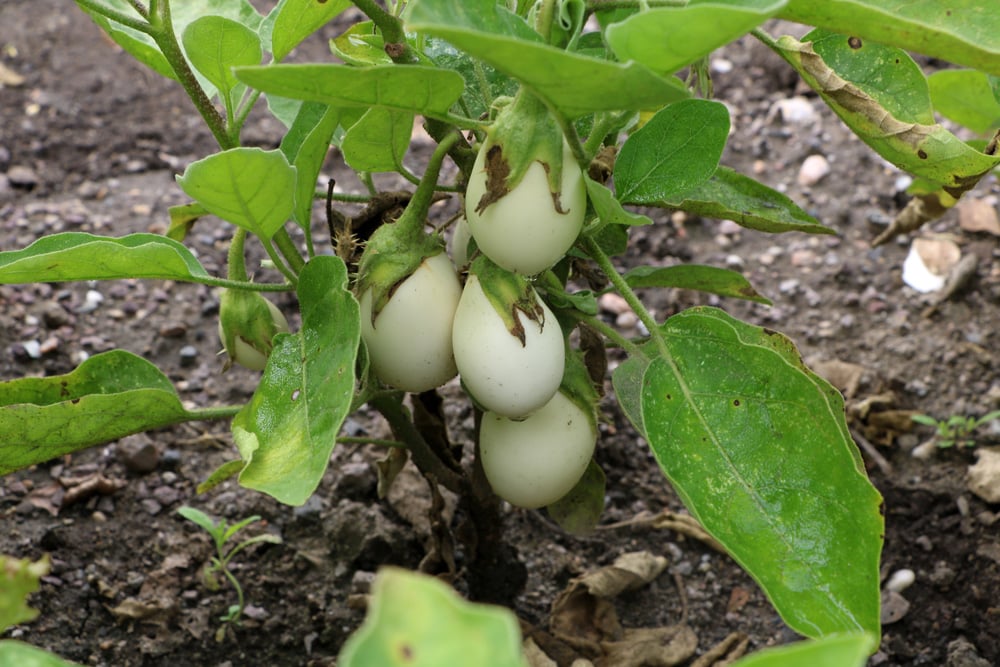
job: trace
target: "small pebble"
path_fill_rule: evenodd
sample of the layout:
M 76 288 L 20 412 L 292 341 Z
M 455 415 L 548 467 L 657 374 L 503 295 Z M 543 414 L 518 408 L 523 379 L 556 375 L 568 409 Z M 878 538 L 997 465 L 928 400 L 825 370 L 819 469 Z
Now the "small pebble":
M 915 580 L 915 574 L 913 570 L 905 568 L 894 572 L 885 584 L 884 589 L 900 593 L 913 584 Z
M 793 123 L 806 125 L 810 125 L 814 123 L 816 119 L 816 112 L 811 102 L 803 96 L 796 96 L 795 97 L 778 100 L 772 107 L 771 114 L 775 114 L 780 115 L 781 119 L 789 123 Z
M 59 348 L 60 342 L 59 338 L 53 336 L 49 336 L 40 344 L 39 349 L 40 354 L 45 355 L 54 352 Z
M 161 504 L 152 498 L 147 498 L 140 501 L 141 508 L 149 514 L 154 516 L 160 513 L 163 508 Z
M 16 165 L 9 168 L 7 172 L 7 178 L 12 186 L 22 188 L 29 189 L 35 187 L 39 182 L 39 178 L 34 170 L 28 167 L 19 165 Z
M 89 313 L 95 311 L 104 299 L 103 295 L 99 292 L 95 290 L 88 290 L 86 294 L 84 303 L 76 309 L 76 312 L 82 314 Z
M 32 340 L 23 342 L 20 344 L 25 354 L 32 359 L 39 359 L 41 356 L 41 346 L 38 340 Z
M 626 330 L 634 327 L 638 324 L 639 320 L 638 316 L 629 310 L 618 315 L 616 319 L 616 326 L 621 329 Z
M 826 158 L 821 155 L 811 155 L 806 158 L 801 167 L 796 181 L 802 186 L 807 187 L 815 185 L 827 175 L 830 173 L 831 169 L 829 163 Z
M 624 298 L 617 294 L 609 292 L 600 296 L 598 300 L 598 304 L 601 310 L 612 314 L 619 315 L 630 311 L 628 304 Z

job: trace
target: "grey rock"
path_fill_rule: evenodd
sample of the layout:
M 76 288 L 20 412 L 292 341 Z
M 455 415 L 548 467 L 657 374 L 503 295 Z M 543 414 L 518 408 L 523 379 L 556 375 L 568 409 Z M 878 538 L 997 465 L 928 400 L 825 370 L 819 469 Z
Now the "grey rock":
M 948 643 L 948 653 L 946 667 L 990 667 L 991 663 L 979 655 L 974 645 L 964 638 L 961 637 Z
M 161 460 L 159 451 L 148 436 L 144 434 L 136 434 L 120 439 L 117 445 L 118 458 L 130 471 L 142 474 L 154 471 Z
M 15 187 L 30 189 L 39 184 L 39 178 L 35 171 L 28 167 L 20 165 L 14 165 L 9 168 L 7 172 L 7 177 L 10 183 Z

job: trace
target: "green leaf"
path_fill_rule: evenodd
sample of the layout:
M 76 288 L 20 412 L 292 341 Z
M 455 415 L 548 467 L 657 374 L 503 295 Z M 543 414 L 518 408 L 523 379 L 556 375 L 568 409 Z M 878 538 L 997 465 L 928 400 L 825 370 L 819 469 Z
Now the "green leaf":
M 0 475 L 47 461 L 53 458 L 135 433 L 204 417 L 185 409 L 168 378 L 150 362 L 126 351 L 112 350 L 89 358 L 73 371 L 64 375 L 39 378 L 27 377 L 0 383 L 0 430 L 4 435 L 4 442 L 0 447 Z
M 489 112 L 494 99 L 501 96 L 513 97 L 517 91 L 518 85 L 516 81 L 490 65 L 473 58 L 456 48 L 445 40 L 434 37 L 426 37 L 422 45 L 423 54 L 431 60 L 439 67 L 457 72 L 462 76 L 465 82 L 465 93 L 463 97 L 464 113 L 471 118 L 478 118 Z
M 608 27 L 605 34 L 608 43 L 620 61 L 634 60 L 659 73 L 666 74 L 675 72 L 750 31 L 772 16 L 785 5 L 787 0 L 757 0 L 736 4 L 716 2 L 693 3 L 685 7 L 664 7 L 638 13 Z
M 371 21 L 364 21 L 353 25 L 346 31 L 329 42 L 332 54 L 347 64 L 359 67 L 365 67 L 375 65 L 390 65 L 394 62 L 386 52 L 384 39 Z
M 289 165 L 284 155 L 278 150 L 267 151 L 257 148 L 235 148 L 214 154 L 190 164 L 177 180 L 182 190 L 211 213 L 251 232 L 264 239 L 269 239 L 289 218 L 294 210 L 296 174 L 295 168 Z
M 927 81 L 921 69 L 905 51 L 896 47 L 888 46 L 879 43 L 821 29 L 817 29 L 808 33 L 801 41 L 811 42 L 814 50 L 832 70 L 844 79 L 853 83 L 899 121 L 910 123 L 930 124 L 935 121 Z
M 641 435 L 648 440 L 645 430 L 642 400 L 643 378 L 651 362 L 650 357 L 642 354 L 630 356 L 615 368 L 612 374 L 612 381 L 616 398 L 624 414 Z
M 435 578 L 395 568 L 381 568 L 372 586 L 372 595 L 365 622 L 344 644 L 337 662 L 343 667 L 440 667 L 446 665 L 488 665 L 492 667 L 528 667 L 521 654 L 521 636 L 517 618 L 505 608 L 467 602 L 441 581 Z
M 418 113 L 437 118 L 447 118 L 450 107 L 463 94 L 464 80 L 454 72 L 415 65 L 403 67 L 392 65 L 361 68 L 332 64 L 286 64 L 236 69 L 236 76 L 246 84 L 266 93 L 288 98 L 318 102 L 341 107 L 381 107 L 392 110 Z
M 545 509 L 553 519 L 565 532 L 576 535 L 588 535 L 598 523 L 605 505 L 606 476 L 601 468 L 595 461 L 591 460 L 584 474 L 568 494 Z
M 218 16 L 234 20 L 252 30 L 257 30 L 263 18 L 248 0 L 187 0 L 171 3 L 171 18 L 175 35 L 182 35 L 189 24 L 204 16 Z M 85 12 L 120 46 L 139 61 L 165 77 L 177 80 L 177 76 L 153 39 L 148 35 L 108 19 L 78 3 L 79 8 Z M 138 21 L 143 21 L 129 0 L 98 0 L 102 5 Z M 215 92 L 208 87 L 205 92 L 210 96 Z M 202 81 L 203 89 L 208 81 Z
M 275 15 L 271 49 L 276 61 L 282 61 L 300 42 L 352 5 L 349 0 L 283 0 L 275 10 Z
M 608 223 L 622 225 L 645 225 L 652 224 L 652 220 L 646 216 L 627 211 L 608 188 L 595 181 L 585 174 L 584 177 L 590 203 L 601 221 Z
M 871 636 L 865 633 L 851 633 L 831 635 L 822 639 L 803 641 L 780 647 L 767 649 L 753 654 L 734 663 L 731 667 L 801 667 L 807 665 L 811 667 L 865 667 L 868 656 L 876 647 L 876 643 Z
M 790 0 L 777 15 L 781 18 L 899 47 L 996 74 L 1000 74 L 1000 14 L 991 3 L 980 0 L 910 0 L 906 2 L 887 3 L 882 0 Z
M 776 49 L 820 95 L 856 135 L 887 160 L 917 176 L 937 183 L 953 197 L 959 197 L 1000 163 L 1000 155 L 994 156 L 987 155 L 971 147 L 938 124 L 931 125 L 901 121 L 893 116 L 876 100 L 854 83 L 845 79 L 831 69 L 810 43 L 800 42 L 786 35 L 777 41 Z
M 660 77 L 636 62 L 617 63 L 565 51 L 541 42 L 540 37 L 519 18 L 501 8 L 492 0 L 416 0 L 408 5 L 407 28 L 443 38 L 453 45 L 519 81 L 537 95 L 571 119 L 597 111 L 653 109 L 689 97 L 688 91 L 678 79 Z
M 716 294 L 720 296 L 738 298 L 764 304 L 771 305 L 771 301 L 758 293 L 744 276 L 734 271 L 717 267 L 687 264 L 666 267 L 639 266 L 627 272 L 623 277 L 632 288 L 675 288 L 695 290 Z
M 614 179 L 619 201 L 630 204 L 643 204 L 654 203 L 685 192 L 709 179 L 716 169 L 730 129 L 728 110 L 719 102 L 693 99 L 671 104 L 654 115 L 644 126 L 629 137 L 622 147 L 615 164 Z
M 339 430 L 350 409 L 355 384 L 354 367 L 360 341 L 360 320 L 358 304 L 347 287 L 347 270 L 342 260 L 331 256 L 317 256 L 308 262 L 300 274 L 298 293 L 302 316 L 302 329 L 296 334 L 280 334 L 274 338 L 274 347 L 259 385 L 252 399 L 233 420 L 233 435 L 246 465 L 240 476 L 240 485 L 266 493 L 289 505 L 302 505 L 316 489 L 325 470 Z
M 353 125 L 347 131 L 341 144 L 341 149 L 348 165 L 356 171 L 379 172 L 389 172 L 401 169 L 403 157 L 409 147 L 413 130 L 414 114 L 406 112 L 399 112 L 377 107 L 369 110 Z
M 132 278 L 177 280 L 197 282 L 211 281 L 211 277 L 187 248 L 178 242 L 155 234 L 139 233 L 118 238 L 104 237 L 81 232 L 66 232 L 43 237 L 22 250 L 0 252 L 0 284 L 8 284 Z
M 167 231 L 165 235 L 169 238 L 178 242 L 183 242 L 193 227 L 195 222 L 208 213 L 203 207 L 196 203 L 170 206 L 168 212 L 170 223 Z
M 708 181 L 702 183 L 689 190 L 661 201 L 657 205 L 683 210 L 704 217 L 731 220 L 747 228 L 773 233 L 796 231 L 821 234 L 835 234 L 835 231 L 823 225 L 783 194 L 753 179 L 725 167 L 720 166 Z
M 196 508 L 188 506 L 183 506 L 177 509 L 177 513 L 186 519 L 196 524 L 218 540 L 221 538 L 223 529 L 217 523 L 217 522 L 202 511 Z
M 980 134 L 985 134 L 1000 126 L 1000 103 L 994 93 L 988 76 L 982 72 L 971 70 L 957 70 L 952 69 L 936 71 L 927 78 L 935 110 L 951 120 L 961 124 Z
M 37 563 L 27 559 L 16 559 L 0 553 L 0 634 L 12 626 L 32 621 L 38 616 L 38 611 L 26 605 L 27 596 L 38 590 L 40 578 L 50 572 L 50 562 L 48 556 L 43 556 Z
M 182 43 L 192 66 L 218 89 L 220 97 L 228 109 L 233 110 L 237 103 L 236 87 L 242 88 L 232 71 L 232 67 L 260 64 L 262 57 L 262 48 L 257 33 L 239 22 L 218 16 L 204 16 L 189 24 L 182 34 Z
M 310 228 L 316 182 L 329 150 L 331 139 L 342 115 L 338 109 L 313 102 L 302 103 L 300 111 L 281 143 L 281 150 L 296 169 L 296 184 L 294 218 L 305 230 Z
M 862 630 L 879 637 L 879 564 L 883 527 L 879 495 L 865 475 L 863 462 L 846 425 L 843 399 L 834 387 L 805 367 L 792 342 L 776 332 L 743 323 L 715 308 L 693 308 L 672 317 L 662 327 L 663 355 L 652 359 L 643 377 L 641 398 L 643 427 L 658 462 L 691 513 L 759 583 L 787 624 L 809 638 Z
M 78 663 L 73 663 L 66 661 L 54 654 L 47 651 L 16 640 L 2 640 L 0 644 L 0 667 L 79 667 Z

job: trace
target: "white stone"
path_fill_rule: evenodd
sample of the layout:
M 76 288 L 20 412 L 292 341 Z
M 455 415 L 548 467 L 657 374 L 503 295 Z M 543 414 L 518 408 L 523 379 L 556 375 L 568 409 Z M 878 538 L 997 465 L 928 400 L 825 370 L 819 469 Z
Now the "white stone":
M 827 175 L 829 174 L 831 169 L 828 160 L 822 155 L 815 154 L 807 157 L 803 162 L 798 175 L 797 180 L 799 184 L 806 187 L 815 185 Z

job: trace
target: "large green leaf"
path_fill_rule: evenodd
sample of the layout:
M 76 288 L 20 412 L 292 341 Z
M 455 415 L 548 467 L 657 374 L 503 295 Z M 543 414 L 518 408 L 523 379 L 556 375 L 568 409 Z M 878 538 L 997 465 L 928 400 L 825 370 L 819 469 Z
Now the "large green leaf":
M 669 319 L 660 330 L 664 346 L 661 354 L 652 358 L 641 379 L 641 424 L 658 462 L 692 514 L 760 584 L 788 625 L 805 636 L 820 637 L 833 633 L 865 631 L 879 637 L 879 563 L 883 526 L 879 495 L 865 475 L 864 466 L 846 425 L 843 400 L 835 388 L 806 368 L 792 342 L 776 332 L 742 323 L 716 308 L 692 308 Z
M 938 124 L 931 125 L 904 121 L 894 117 L 883 105 L 854 82 L 847 80 L 831 68 L 809 43 L 786 36 L 778 39 L 776 49 L 856 134 L 888 161 L 924 179 L 935 182 L 955 198 L 960 196 L 1000 163 L 1000 155 L 987 155 L 971 147 Z M 857 48 L 857 59 L 869 59 L 872 52 Z M 871 68 L 859 67 L 844 73 L 851 76 Z M 868 79 L 866 86 L 874 86 L 876 82 Z
M 1000 14 L 992 1 L 974 0 L 908 0 L 904 2 L 886 2 L 882 0 L 791 0 L 778 12 L 778 17 L 895 46 L 1000 75 Z
M 548 45 L 518 17 L 497 6 L 495 0 L 416 0 L 408 6 L 407 22 L 410 29 L 443 38 L 453 45 L 519 81 L 538 96 L 572 119 L 595 111 L 654 109 L 689 96 L 688 92 L 678 79 L 661 77 L 637 62 L 618 63 L 569 52 Z
M 688 190 L 660 201 L 656 205 L 675 208 L 705 217 L 732 220 L 744 227 L 771 233 L 798 231 L 813 233 L 832 234 L 836 232 L 820 223 L 785 195 L 751 178 L 720 165 L 710 179 Z
M 371 108 L 355 124 L 348 128 L 340 147 L 349 166 L 357 171 L 378 172 L 398 171 L 402 166 L 402 159 L 409 147 L 413 130 L 414 114 L 407 112 L 401 112 L 380 108 Z
M 204 414 L 185 409 L 168 378 L 150 362 L 126 351 L 113 350 L 90 357 L 72 372 L 60 376 L 20 378 L 0 384 L 0 433 L 5 434 L 0 449 L 0 475 L 88 447 L 107 442 L 135 433 L 194 419 L 205 418 Z
M 758 293 L 744 276 L 734 271 L 717 267 L 689 264 L 682 264 L 668 267 L 640 266 L 628 271 L 623 277 L 632 288 L 673 288 L 697 290 L 728 297 L 733 297 L 770 305 L 771 301 Z
M 732 41 L 759 25 L 785 5 L 787 0 L 756 0 L 732 4 L 720 2 L 701 2 L 682 7 L 664 7 L 637 13 L 622 21 L 609 26 L 605 34 L 608 43 L 620 61 L 635 60 L 660 73 L 668 74 L 676 71 Z
M 81 232 L 67 232 L 43 237 L 22 250 L 0 252 L 0 284 L 134 278 L 208 282 L 212 279 L 191 252 L 179 242 L 155 234 L 139 233 L 117 238 L 98 236 Z
M 352 67 L 334 64 L 286 64 L 240 68 L 236 72 L 238 78 L 248 85 L 269 94 L 294 99 L 319 102 L 340 107 L 380 107 L 392 110 L 419 113 L 432 117 L 447 118 L 450 107 L 463 94 L 464 80 L 455 72 L 420 66 L 403 66 L 390 65 L 366 67 Z
M 218 16 L 206 16 L 191 22 L 183 32 L 182 43 L 192 66 L 218 90 L 220 98 L 231 112 L 235 109 L 240 91 L 244 88 L 237 80 L 232 71 L 232 67 L 260 64 L 262 56 L 260 39 L 255 31 L 236 21 Z
M 466 602 L 444 583 L 436 578 L 395 568 L 382 568 L 372 586 L 372 594 L 365 623 L 345 642 L 337 663 L 343 667 L 442 667 L 452 665 L 479 665 L 493 667 L 528 667 L 521 653 L 521 638 L 517 618 L 506 608 Z
M 302 316 L 302 328 L 297 334 L 278 334 L 261 381 L 252 399 L 233 420 L 234 439 L 246 464 L 239 478 L 240 485 L 266 493 L 289 505 L 302 505 L 316 489 L 325 471 L 340 428 L 350 409 L 355 386 L 354 367 L 360 340 L 360 320 L 358 304 L 347 287 L 347 270 L 342 260 L 332 256 L 317 256 L 308 262 L 299 276 L 298 295 Z
M 734 663 L 732 667 L 863 667 L 867 664 L 868 655 L 875 650 L 876 643 L 871 636 L 865 633 L 834 634 L 821 639 L 798 642 L 788 645 L 764 650 L 753 654 Z
M 652 204 L 683 193 L 708 180 L 716 169 L 730 130 L 728 110 L 720 102 L 692 99 L 671 104 L 654 115 L 644 126 L 629 137 L 622 147 L 614 168 L 614 180 L 618 198 L 623 204 Z
M 177 180 L 183 191 L 214 215 L 245 229 L 268 240 L 290 217 L 294 211 L 296 172 L 279 150 L 265 151 L 261 149 L 241 147 L 219 152 L 190 164 Z
M 271 43 L 271 49 L 276 61 L 281 61 L 302 41 L 351 5 L 350 0 L 282 0 L 274 10 L 275 14 Z
M 897 120 L 908 123 L 930 124 L 935 121 L 927 81 L 921 69 L 907 53 L 898 47 L 887 46 L 879 43 L 821 29 L 817 29 L 808 33 L 802 41 L 811 43 L 814 50 L 832 70 L 871 97 Z
M 985 134 L 1000 127 L 1000 102 L 995 95 L 988 76 L 982 72 L 971 70 L 958 70 L 951 69 L 937 71 L 928 77 L 931 97 L 935 110 L 944 116 L 981 134 Z

